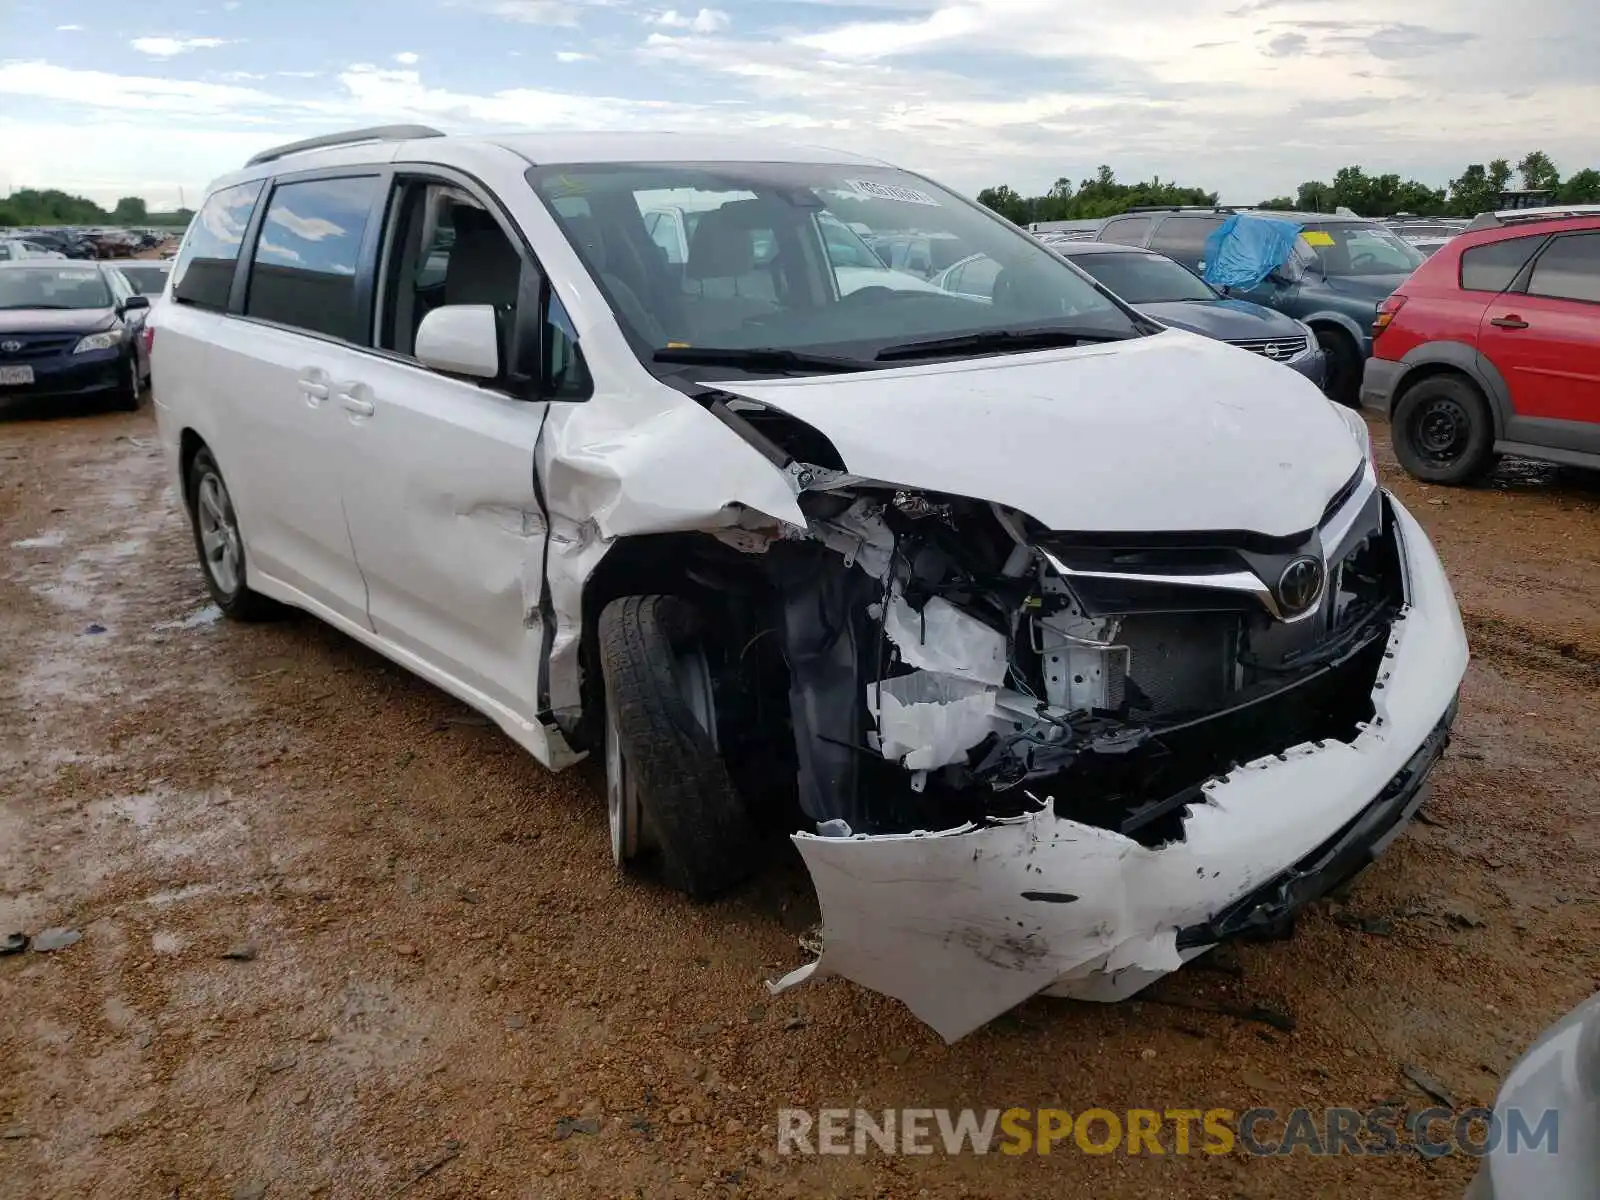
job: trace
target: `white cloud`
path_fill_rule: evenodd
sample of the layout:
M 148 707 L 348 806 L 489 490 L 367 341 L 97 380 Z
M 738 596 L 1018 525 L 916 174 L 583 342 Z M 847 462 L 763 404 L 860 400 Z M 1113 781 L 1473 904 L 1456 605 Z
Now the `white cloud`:
M 227 39 L 212 37 L 199 37 L 183 39 L 157 36 L 135 38 L 129 43 L 133 49 L 150 56 L 166 58 L 182 54 L 198 49 L 216 48 L 228 44 Z
M 56 27 L 56 32 L 77 32 L 82 31 L 83 26 L 76 24 L 63 24 Z
M 394 54 L 392 59 L 399 64 L 410 66 L 417 64 L 420 60 L 420 55 L 414 52 L 407 51 Z
M 490 0 L 484 7 L 492 14 L 510 20 L 531 24 L 569 26 L 577 23 L 577 6 L 565 0 Z
M 274 106 L 279 103 L 274 96 L 256 89 L 202 81 L 136 76 L 123 76 L 101 71 L 72 69 L 42 62 L 0 63 L 0 93 L 129 112 L 139 111 L 166 112 L 198 116 L 246 109 L 252 106 Z
M 879 58 L 921 50 L 937 44 L 971 36 L 982 29 L 987 15 L 979 6 L 969 4 L 940 9 L 923 18 L 904 22 L 870 22 L 849 24 L 824 32 L 796 38 L 795 43 L 830 55 L 847 58 Z
M 729 16 L 725 11 L 709 8 L 701 8 L 693 14 L 682 14 L 672 8 L 648 18 L 650 23 L 666 28 L 681 29 L 700 34 L 710 34 L 724 31 L 732 24 Z
M 281 205 L 274 205 L 269 210 L 266 223 L 280 226 L 302 240 L 316 242 L 326 238 L 345 235 L 346 230 L 335 222 L 319 217 L 304 217 Z
M 264 236 L 261 241 L 261 249 L 285 261 L 299 262 L 303 261 L 301 256 L 297 251 L 273 241 L 268 237 Z
M 601 7 L 641 14 L 630 59 L 621 43 L 509 28 L 501 55 L 570 64 L 600 54 L 624 69 L 628 95 L 583 94 L 578 84 L 486 91 L 468 61 L 456 66 L 432 43 L 425 59 L 358 64 L 337 72 L 278 72 L 265 57 L 226 64 L 246 71 L 180 79 L 193 57 L 122 75 L 39 62 L 0 62 L 0 186 L 67 185 L 109 195 L 169 195 L 181 181 L 190 191 L 260 148 L 337 128 L 411 119 L 459 131 L 495 128 L 745 130 L 827 144 L 919 168 L 969 193 L 1002 181 L 1036 194 L 1064 173 L 1077 180 L 1108 162 L 1122 179 L 1161 177 L 1220 189 L 1226 201 L 1256 201 L 1353 163 L 1441 184 L 1468 164 L 1542 147 L 1566 173 L 1600 163 L 1600 134 L 1575 115 L 1600 106 L 1600 27 L 1577 16 L 1572 0 L 1520 0 L 1513 13 L 1499 0 L 1409 0 L 1399 16 L 1387 0 L 1282 0 L 1238 14 L 1251 0 L 1157 0 L 1091 9 L 1042 0 L 799 0 L 777 19 L 794 25 L 745 29 L 737 8 L 667 7 L 667 0 L 453 0 L 481 15 L 568 29 Z

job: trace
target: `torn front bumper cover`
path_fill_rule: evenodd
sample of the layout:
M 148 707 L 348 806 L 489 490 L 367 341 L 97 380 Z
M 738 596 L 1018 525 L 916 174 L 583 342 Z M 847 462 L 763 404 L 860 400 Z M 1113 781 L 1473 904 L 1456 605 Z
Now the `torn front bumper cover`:
M 1454 597 L 1435 553 L 1414 518 L 1390 498 L 1405 572 L 1406 607 L 1395 623 L 1372 694 L 1375 715 L 1351 741 L 1296 745 L 1209 782 L 1184 817 L 1182 840 L 1151 849 L 1119 833 L 1058 817 L 1051 805 L 1025 815 L 936 832 L 835 838 L 794 834 L 817 889 L 824 924 L 822 957 L 771 985 L 775 991 L 834 974 L 900 999 L 944 1038 L 952 1042 L 1037 993 L 1110 1001 L 1126 998 L 1223 938 L 1282 929 L 1295 910 L 1351 877 L 1386 847 L 1421 803 L 1426 776 L 1444 747 L 1467 660 L 1466 639 Z

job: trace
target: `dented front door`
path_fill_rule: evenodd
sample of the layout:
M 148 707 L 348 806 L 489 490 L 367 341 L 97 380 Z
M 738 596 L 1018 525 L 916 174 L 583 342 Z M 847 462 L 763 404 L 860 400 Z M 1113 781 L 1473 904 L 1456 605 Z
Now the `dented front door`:
M 361 381 L 354 381 L 360 403 L 340 417 L 350 423 L 342 492 L 357 562 L 367 584 L 369 618 L 377 635 L 528 721 L 535 717 L 541 636 L 538 609 L 543 572 L 544 520 L 534 480 L 535 447 L 547 405 L 520 400 L 399 361 L 362 355 Z

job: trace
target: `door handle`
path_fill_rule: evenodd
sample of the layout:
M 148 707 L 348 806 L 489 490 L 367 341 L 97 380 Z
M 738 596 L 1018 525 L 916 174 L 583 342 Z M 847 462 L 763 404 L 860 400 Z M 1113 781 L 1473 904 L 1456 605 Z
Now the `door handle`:
M 1497 327 L 1507 329 L 1525 329 L 1529 327 L 1529 323 L 1514 314 L 1492 319 L 1490 323 Z
M 320 407 L 321 403 L 327 399 L 330 393 L 330 388 L 326 372 L 318 368 L 308 368 L 297 377 L 297 384 L 307 405 L 313 408 Z
M 373 416 L 376 406 L 370 398 L 371 394 L 370 389 L 364 384 L 357 383 L 343 386 L 338 389 L 339 404 L 354 418 L 363 419 Z

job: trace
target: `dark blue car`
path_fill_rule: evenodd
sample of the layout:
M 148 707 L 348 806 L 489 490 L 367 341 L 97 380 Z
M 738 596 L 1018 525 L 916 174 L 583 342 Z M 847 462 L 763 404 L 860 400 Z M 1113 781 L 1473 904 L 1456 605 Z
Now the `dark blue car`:
M 1183 266 L 1161 254 L 1131 246 L 1101 242 L 1054 240 L 1040 239 L 1136 309 L 1162 323 L 1238 346 L 1289 366 L 1321 387 L 1326 385 L 1326 357 L 1313 331 L 1299 320 L 1259 304 L 1224 297 Z
M 138 294 L 118 271 L 95 263 L 80 263 L 62 259 L 30 259 L 0 263 L 0 401 L 38 397 L 104 397 L 118 408 L 137 409 L 145 368 L 141 361 L 138 336 L 149 308 L 148 297 Z

